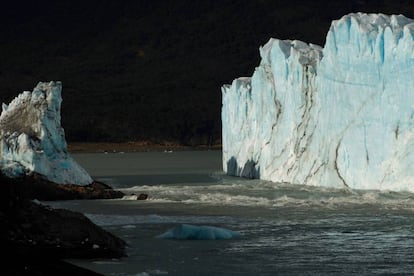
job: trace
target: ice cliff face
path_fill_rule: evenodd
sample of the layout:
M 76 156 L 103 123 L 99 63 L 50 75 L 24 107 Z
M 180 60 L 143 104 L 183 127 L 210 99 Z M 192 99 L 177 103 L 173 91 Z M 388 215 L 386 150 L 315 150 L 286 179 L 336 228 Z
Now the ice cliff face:
M 3 104 L 0 119 L 0 168 L 6 174 L 13 177 L 34 173 L 40 174 L 48 180 L 57 183 L 67 183 L 84 185 L 89 184 L 93 181 L 87 172 L 76 163 L 70 156 L 67 151 L 67 146 L 64 135 L 64 131 L 61 125 L 60 111 L 61 105 L 61 82 L 56 82 L 44 83 L 40 82 L 34 89 L 33 92 L 24 92 L 14 99 L 9 105 Z
M 324 49 L 317 46 L 297 41 L 271 39 L 260 51 L 262 60 L 251 78 L 237 78 L 233 83 L 222 88 L 223 103 L 222 112 L 223 136 L 223 168 L 230 175 L 259 178 L 271 181 L 334 187 L 346 187 L 358 189 L 376 189 L 414 192 L 414 21 L 401 15 L 392 15 L 356 13 L 347 15 L 331 24 Z

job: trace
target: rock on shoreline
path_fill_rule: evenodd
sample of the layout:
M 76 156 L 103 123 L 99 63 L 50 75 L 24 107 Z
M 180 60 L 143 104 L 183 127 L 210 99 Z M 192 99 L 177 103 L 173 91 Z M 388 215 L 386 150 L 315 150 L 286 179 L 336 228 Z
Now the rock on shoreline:
M 125 251 L 126 243 L 121 239 L 99 227 L 82 214 L 64 209 L 53 209 L 47 206 L 34 202 L 34 198 L 45 200 L 72 199 L 112 198 L 120 194 L 102 183 L 93 183 L 88 187 L 65 185 L 61 186 L 35 177 L 28 177 L 12 179 L 0 175 L 0 184 L 2 188 L 0 195 L 0 239 L 5 248 L 6 267 L 1 269 L 12 275 L 34 275 L 57 274 L 68 275 L 78 273 L 82 275 L 98 275 L 91 272 L 64 262 L 63 258 L 118 258 L 126 255 Z M 15 265 L 16 261 L 20 264 Z
M 19 194 L 27 198 L 50 201 L 53 200 L 62 200 L 85 199 L 108 199 L 121 198 L 125 195 L 120 191 L 116 191 L 106 184 L 98 181 L 94 181 L 88 185 L 66 184 L 57 184 L 44 179 L 41 175 L 31 174 L 19 178 L 13 179 L 18 184 L 15 188 L 19 190 Z

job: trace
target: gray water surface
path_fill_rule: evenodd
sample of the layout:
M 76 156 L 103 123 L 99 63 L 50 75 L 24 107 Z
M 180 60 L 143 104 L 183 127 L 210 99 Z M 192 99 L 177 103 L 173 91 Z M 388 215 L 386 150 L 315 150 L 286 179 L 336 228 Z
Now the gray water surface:
M 73 157 L 95 178 L 106 182 L 128 194 L 148 193 L 149 197 L 145 202 L 126 198 L 122 200 L 66 201 L 50 203 L 54 206 L 80 211 L 87 215 L 91 220 L 128 242 L 128 257 L 112 260 L 70 260 L 76 264 L 107 275 L 405 275 L 414 274 L 414 195 L 409 193 L 340 190 L 275 183 L 258 180 L 248 180 L 225 176 L 221 170 L 221 152 L 217 151 L 163 153 L 159 152 L 114 154 L 78 154 Z M 180 240 L 163 240 L 155 237 L 171 228 L 184 223 L 198 225 L 218 226 L 240 232 L 241 237 L 237 239 L 213 241 Z

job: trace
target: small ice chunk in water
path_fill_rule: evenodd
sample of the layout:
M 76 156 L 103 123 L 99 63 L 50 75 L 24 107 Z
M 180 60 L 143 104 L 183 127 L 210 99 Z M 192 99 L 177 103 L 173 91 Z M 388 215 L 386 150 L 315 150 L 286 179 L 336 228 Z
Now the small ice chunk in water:
M 198 226 L 186 224 L 181 224 L 156 237 L 158 238 L 167 239 L 190 240 L 215 240 L 230 239 L 240 237 L 240 233 L 228 229 L 211 226 Z

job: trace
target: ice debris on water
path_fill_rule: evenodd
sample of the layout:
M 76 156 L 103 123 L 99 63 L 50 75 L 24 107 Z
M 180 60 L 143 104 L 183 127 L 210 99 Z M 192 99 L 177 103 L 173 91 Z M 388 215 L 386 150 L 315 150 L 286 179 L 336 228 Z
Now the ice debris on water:
M 238 232 L 223 228 L 212 226 L 199 226 L 187 224 L 181 224 L 173 228 L 158 236 L 156 238 L 166 239 L 189 240 L 222 240 L 236 238 L 240 237 L 240 233 Z

